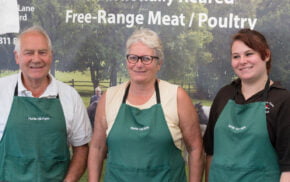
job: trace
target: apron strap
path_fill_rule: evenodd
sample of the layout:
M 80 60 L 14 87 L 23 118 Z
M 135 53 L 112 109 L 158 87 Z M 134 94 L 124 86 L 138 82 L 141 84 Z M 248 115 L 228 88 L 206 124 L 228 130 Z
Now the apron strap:
M 270 89 L 270 79 L 268 76 L 268 79 L 265 85 L 264 91 L 263 94 L 263 101 L 267 101 L 268 92 Z
M 17 82 L 14 92 L 14 96 L 18 96 L 18 84 Z
M 159 89 L 158 80 L 155 81 L 155 86 L 156 98 L 157 104 L 160 104 L 161 102 Z M 124 94 L 122 102 L 123 104 L 127 102 L 126 101 L 129 91 L 130 86 L 130 82 L 126 88 L 125 93 L 126 94 Z

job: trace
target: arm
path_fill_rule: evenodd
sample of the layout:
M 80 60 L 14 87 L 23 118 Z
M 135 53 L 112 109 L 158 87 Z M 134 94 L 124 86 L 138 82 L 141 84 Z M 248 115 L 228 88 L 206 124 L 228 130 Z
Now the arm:
M 88 144 L 86 144 L 81 146 L 75 147 L 73 147 L 73 154 L 67 174 L 65 178 L 64 182 L 77 182 L 80 178 L 84 172 L 86 168 L 87 159 L 88 153 Z
M 101 98 L 99 102 L 97 107 L 95 119 L 94 130 L 92 138 L 90 145 L 89 155 L 88 162 L 88 172 L 89 182 L 98 182 L 100 179 L 102 171 L 103 161 L 106 155 L 107 150 L 106 141 L 106 132 L 107 126 L 105 114 L 105 97 L 106 99 L 105 93 Z
M 275 143 L 276 143 L 276 150 L 278 154 L 279 160 L 280 169 L 281 171 L 280 182 L 289 182 L 290 180 L 290 125 L 289 121 L 290 115 L 290 95 L 289 90 L 287 96 L 283 96 L 283 102 L 279 108 L 277 116 L 274 121 L 278 124 L 276 131 L 273 132 L 277 134 Z
M 287 172 L 283 172 L 281 173 L 280 182 L 289 182 L 290 180 L 290 172 L 289 171 Z
M 208 182 L 209 177 L 208 179 L 209 175 L 210 165 L 212 160 L 212 156 L 211 155 L 207 155 L 206 157 L 206 161 L 205 176 L 205 182 Z
M 202 142 L 199 124 L 198 117 L 193 105 L 191 99 L 187 94 L 182 88 L 178 88 L 177 97 L 177 102 L 178 114 L 180 122 L 180 126 L 185 144 L 188 152 L 189 154 L 189 159 L 188 163 L 189 169 L 189 182 L 200 182 L 202 178 L 203 166 L 203 155 Z

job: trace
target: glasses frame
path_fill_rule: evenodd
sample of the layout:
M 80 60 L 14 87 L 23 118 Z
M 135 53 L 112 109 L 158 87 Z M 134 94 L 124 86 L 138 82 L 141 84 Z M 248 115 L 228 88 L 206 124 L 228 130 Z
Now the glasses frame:
M 126 57 L 127 61 L 132 64 L 136 64 L 139 60 L 145 65 L 150 65 L 153 61 L 155 59 L 159 59 L 159 57 L 155 56 L 151 56 L 147 55 L 139 56 L 132 54 L 127 54 Z M 137 61 L 132 61 L 128 59 L 129 57 L 130 56 L 135 56 L 137 57 Z M 151 60 L 147 62 L 146 60 L 145 62 L 143 58 L 145 57 L 150 57 L 151 59 Z

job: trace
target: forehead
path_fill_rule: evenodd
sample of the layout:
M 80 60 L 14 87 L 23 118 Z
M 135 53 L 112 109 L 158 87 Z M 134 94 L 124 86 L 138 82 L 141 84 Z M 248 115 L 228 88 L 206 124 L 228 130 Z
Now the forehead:
M 143 55 L 153 55 L 154 53 L 154 49 L 151 48 L 144 44 L 145 43 L 139 42 L 135 42 L 137 43 L 134 43 L 130 46 L 129 51 L 130 54 L 135 54 L 140 56 Z
M 246 51 L 253 50 L 253 49 L 249 47 L 243 42 L 239 40 L 235 41 L 234 41 L 232 45 L 232 53 L 238 52 L 242 52 Z
M 39 32 L 35 31 L 31 31 L 33 32 L 28 32 L 21 35 L 20 40 L 21 49 L 37 50 L 43 49 L 48 50 L 49 48 L 48 41 L 44 35 Z

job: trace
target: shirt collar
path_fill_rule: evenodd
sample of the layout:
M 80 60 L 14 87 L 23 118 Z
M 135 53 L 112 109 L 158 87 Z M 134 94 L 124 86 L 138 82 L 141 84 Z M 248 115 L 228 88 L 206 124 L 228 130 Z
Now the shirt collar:
M 49 73 L 48 77 L 49 75 L 50 82 L 49 84 L 44 92 L 39 98 L 56 98 L 58 94 L 58 91 L 56 83 L 56 79 Z M 18 82 L 17 80 L 18 86 L 18 96 L 20 96 L 33 97 L 31 91 L 27 90 L 27 89 L 23 84 L 21 77 L 22 72 L 19 72 L 18 77 Z

